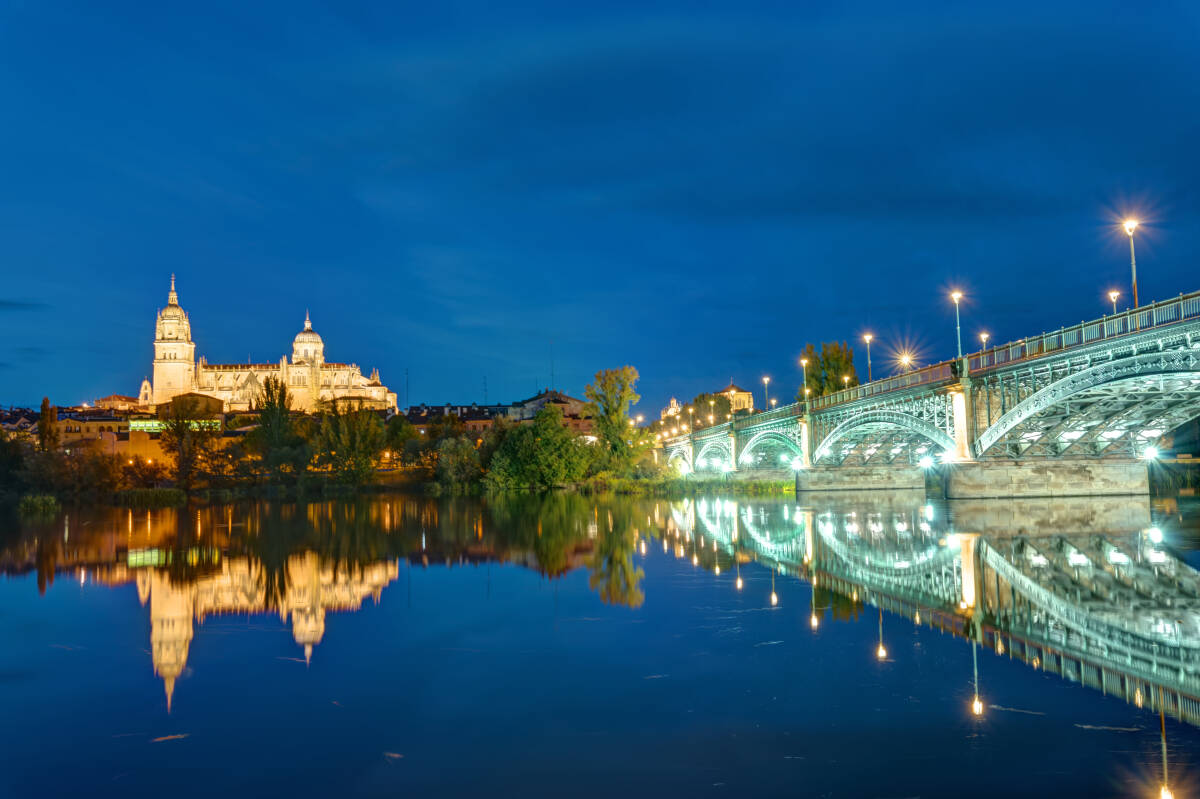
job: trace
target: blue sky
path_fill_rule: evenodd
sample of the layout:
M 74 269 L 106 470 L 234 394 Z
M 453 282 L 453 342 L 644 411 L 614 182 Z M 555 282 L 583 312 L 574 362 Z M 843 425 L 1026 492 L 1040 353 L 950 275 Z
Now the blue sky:
M 875 334 L 876 377 L 900 341 L 934 361 L 954 352 L 951 286 L 965 290 L 964 338 L 986 329 L 1000 342 L 1100 315 L 1112 286 L 1128 292 L 1128 247 L 1115 222 L 1128 212 L 1147 220 L 1137 244 L 1142 301 L 1199 289 L 1200 9 L 1193 4 L 852 4 L 649 3 L 215 4 L 198 7 L 0 2 L 0 95 L 8 120 L 0 129 L 0 404 L 71 403 L 114 392 L 133 393 L 150 367 L 153 321 L 174 271 L 200 353 L 212 361 L 279 360 L 309 309 L 331 359 L 356 361 L 402 392 L 408 368 L 412 403 L 479 402 L 486 374 L 491 402 L 518 399 L 549 383 L 552 357 L 558 386 L 578 394 L 596 369 L 633 363 L 641 371 L 645 411 L 734 380 L 791 395 L 800 381 L 795 359 L 805 343 Z

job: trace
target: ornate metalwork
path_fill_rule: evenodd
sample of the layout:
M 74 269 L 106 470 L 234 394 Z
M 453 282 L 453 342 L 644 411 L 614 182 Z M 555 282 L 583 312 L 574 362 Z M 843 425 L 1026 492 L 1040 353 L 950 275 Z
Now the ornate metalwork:
M 816 463 L 831 456 L 833 445 L 853 432 L 858 431 L 873 433 L 881 427 L 900 430 L 913 435 L 938 447 L 953 451 L 955 446 L 954 439 L 943 430 L 915 416 L 903 412 L 881 409 L 877 409 L 851 415 L 827 433 L 816 448 L 813 459 Z M 895 448 L 894 443 L 887 451 Z

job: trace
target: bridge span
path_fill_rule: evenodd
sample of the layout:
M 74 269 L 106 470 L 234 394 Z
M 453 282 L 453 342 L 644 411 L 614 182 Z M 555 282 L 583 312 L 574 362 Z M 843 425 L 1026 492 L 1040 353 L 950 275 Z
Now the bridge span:
M 684 473 L 766 473 L 786 468 L 796 473 L 797 490 L 924 487 L 924 471 L 935 467 L 944 473 L 947 497 L 1099 495 L 1139 494 L 1148 491 L 1147 460 L 1153 459 L 1165 435 L 1200 414 L 1200 291 L 1018 341 L 820 397 L 687 432 L 661 441 L 664 456 Z

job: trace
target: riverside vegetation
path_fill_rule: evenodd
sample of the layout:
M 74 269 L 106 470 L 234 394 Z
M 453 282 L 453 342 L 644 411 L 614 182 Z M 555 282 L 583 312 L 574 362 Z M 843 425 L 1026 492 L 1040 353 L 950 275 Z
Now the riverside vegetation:
M 35 441 L 0 440 L 0 500 L 20 502 L 23 512 L 37 513 L 61 501 L 106 501 L 140 507 L 183 504 L 189 498 L 221 501 L 240 496 L 279 496 L 421 486 L 434 493 L 538 491 L 564 488 L 625 493 L 690 493 L 718 487 L 717 481 L 681 480 L 653 458 L 651 433 L 632 424 L 628 410 L 638 401 L 636 368 L 600 370 L 585 391 L 595 439 L 588 440 L 565 427 L 559 409 L 548 405 L 529 423 L 513 424 L 499 417 L 487 432 L 472 433 L 452 414 L 418 430 L 400 414 L 385 422 L 378 412 L 329 405 L 313 416 L 293 413 L 287 387 L 272 379 L 265 383 L 255 414 L 229 419 L 229 429 L 248 429 L 244 435 L 224 437 L 193 405 L 179 402 L 165 420 L 159 443 L 168 460 L 156 463 L 84 450 L 68 453 L 59 446 L 47 400 Z M 760 493 L 778 491 L 778 484 L 743 483 L 738 490 Z

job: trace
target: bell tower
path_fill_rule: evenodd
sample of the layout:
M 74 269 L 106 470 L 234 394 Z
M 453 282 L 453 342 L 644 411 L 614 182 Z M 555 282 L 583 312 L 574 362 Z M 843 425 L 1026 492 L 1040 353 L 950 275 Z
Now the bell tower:
M 154 348 L 152 392 L 154 404 L 168 402 L 172 397 L 193 391 L 195 382 L 195 346 L 191 339 L 188 316 L 179 305 L 175 285 L 175 276 L 172 274 L 167 306 L 158 312 Z

